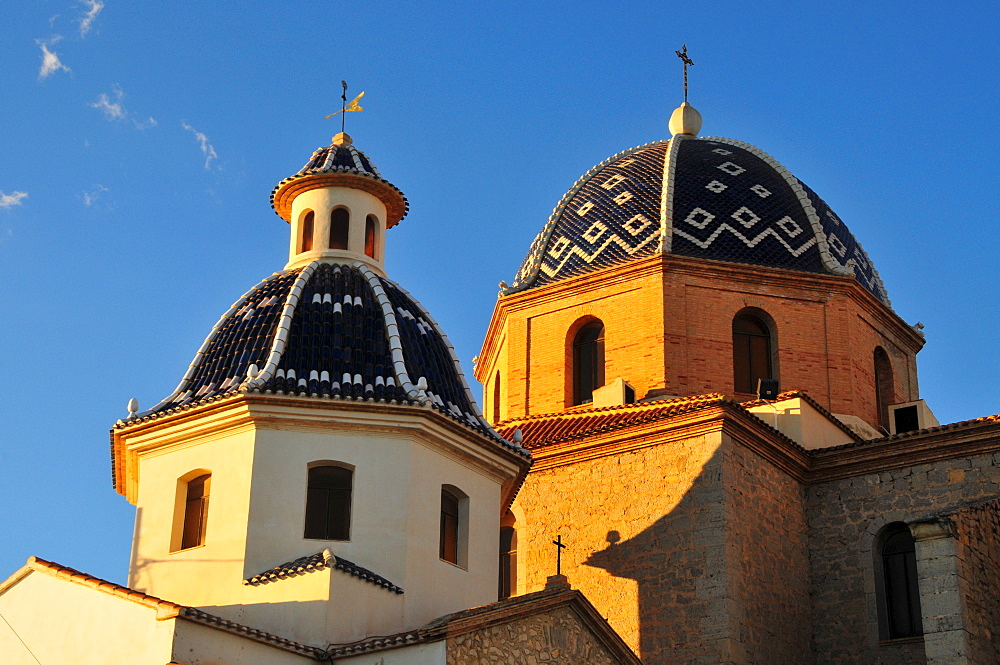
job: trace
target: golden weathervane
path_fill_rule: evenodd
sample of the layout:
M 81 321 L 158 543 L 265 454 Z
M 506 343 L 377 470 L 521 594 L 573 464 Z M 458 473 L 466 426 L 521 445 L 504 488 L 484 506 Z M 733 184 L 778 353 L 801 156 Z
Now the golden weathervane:
M 358 103 L 366 93 L 363 91 L 356 97 L 348 103 L 347 98 L 347 92 L 348 86 L 346 81 L 342 81 L 343 92 L 342 95 L 342 109 L 324 117 L 328 119 L 342 113 L 342 132 L 344 132 L 345 126 L 346 112 L 359 112 L 365 109 Z

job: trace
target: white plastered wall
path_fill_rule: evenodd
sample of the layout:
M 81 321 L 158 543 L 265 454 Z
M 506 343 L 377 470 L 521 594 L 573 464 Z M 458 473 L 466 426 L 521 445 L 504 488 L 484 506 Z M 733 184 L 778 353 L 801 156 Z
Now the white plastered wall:
M 496 600 L 497 552 L 502 484 L 516 476 L 517 467 L 449 428 L 434 423 L 428 414 L 394 408 L 364 413 L 344 409 L 284 408 L 272 410 L 248 422 L 223 413 L 217 422 L 238 423 L 231 427 L 189 422 L 147 433 L 136 443 L 137 521 L 130 586 L 176 603 L 198 607 L 215 614 L 315 646 L 415 628 L 442 615 Z M 316 462 L 341 462 L 354 468 L 351 541 L 306 540 L 303 536 L 308 466 Z M 177 520 L 178 480 L 201 469 L 212 473 L 205 543 L 202 547 L 170 552 L 171 533 Z M 382 576 L 405 590 L 401 596 L 336 570 L 319 571 L 258 586 L 245 585 L 242 581 L 277 565 L 327 550 Z M 462 568 L 438 558 L 441 486 L 452 485 L 469 497 L 467 564 Z
M 384 203 L 374 195 L 361 190 L 345 187 L 323 187 L 309 190 L 297 195 L 292 204 L 291 231 L 288 268 L 304 265 L 318 258 L 328 257 L 364 262 L 384 276 L 384 255 L 387 212 Z M 347 250 L 329 250 L 330 214 L 335 207 L 346 207 L 350 214 L 350 229 Z M 314 236 L 313 250 L 299 253 L 300 231 L 299 225 L 307 209 L 314 212 Z M 379 220 L 376 236 L 376 255 L 373 259 L 364 253 L 365 223 L 368 215 L 373 215 Z
M 5 665 L 37 665 L 41 663 L 84 665 L 159 665 L 170 662 L 174 628 L 174 620 L 156 621 L 157 610 L 137 603 L 37 571 L 29 571 L 26 576 L 0 594 L 0 613 L 5 621 L 0 623 L 0 661 Z

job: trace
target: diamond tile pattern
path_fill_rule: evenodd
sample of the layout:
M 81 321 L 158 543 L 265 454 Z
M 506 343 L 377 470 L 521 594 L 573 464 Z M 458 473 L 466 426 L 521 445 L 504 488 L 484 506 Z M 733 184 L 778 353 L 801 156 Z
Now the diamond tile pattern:
M 672 231 L 672 253 L 700 258 L 813 272 L 826 272 L 811 224 L 797 196 L 780 173 L 762 159 L 741 148 L 709 140 L 680 140 L 674 184 Z M 713 183 L 725 185 L 723 190 Z M 762 198 L 760 191 L 769 192 Z
M 818 273 L 853 274 L 863 286 L 887 306 L 889 302 L 884 286 L 864 250 L 828 205 L 766 154 L 747 144 L 721 139 L 684 137 L 640 146 L 612 157 L 585 174 L 563 198 L 530 249 L 515 278 L 512 292 L 538 286 L 654 254 L 662 246 L 663 251 L 685 256 Z M 671 198 L 662 201 L 664 169 L 670 169 L 672 163 Z M 664 220 L 660 210 L 670 211 L 670 219 Z
M 523 456 L 530 457 L 524 449 L 501 439 L 480 415 L 453 350 L 444 335 L 419 303 L 391 280 L 365 273 L 356 266 L 316 261 L 311 267 L 282 272 L 267 278 L 237 302 L 220 320 L 192 363 L 192 368 L 173 395 L 139 417 L 144 417 L 249 388 L 245 384 L 251 363 L 263 371 L 274 350 L 281 351 L 275 369 L 263 384 L 252 390 L 324 397 L 414 403 L 428 399 L 434 409 L 490 438 Z M 285 307 L 297 279 L 308 268 L 313 273 L 302 280 L 300 297 L 294 307 Z M 291 314 L 285 346 L 275 343 L 283 312 Z M 389 331 L 393 319 L 400 338 L 395 351 L 392 346 Z M 426 379 L 427 388 L 422 394 L 417 385 L 421 378 Z M 378 291 L 382 291 L 389 301 L 380 303 Z
M 660 232 L 660 194 L 662 185 L 664 160 L 669 142 L 661 141 L 626 153 L 600 165 L 582 178 L 553 213 L 549 223 L 535 241 L 517 276 L 518 283 L 526 279 L 540 261 L 539 272 L 532 285 L 541 285 L 653 254 L 657 251 Z

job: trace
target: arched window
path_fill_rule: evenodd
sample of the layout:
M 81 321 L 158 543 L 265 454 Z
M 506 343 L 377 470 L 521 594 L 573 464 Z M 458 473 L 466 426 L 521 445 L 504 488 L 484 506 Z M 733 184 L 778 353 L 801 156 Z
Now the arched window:
M 468 497 L 454 486 L 447 485 L 442 487 L 441 493 L 440 516 L 439 555 L 442 560 L 464 567 L 466 563 L 468 531 Z
M 897 639 L 922 635 L 922 622 L 916 564 L 915 543 L 910 531 L 905 524 L 897 522 L 885 526 L 877 541 L 876 558 L 876 579 L 880 632 L 882 639 Z
M 592 402 L 594 390 L 604 385 L 605 378 L 604 341 L 604 324 L 598 319 L 584 325 L 576 334 L 573 341 L 573 375 L 574 379 L 573 404 L 583 404 Z
M 732 327 L 733 345 L 734 388 L 736 393 L 756 394 L 758 380 L 773 378 L 772 369 L 772 344 L 771 333 L 767 325 L 758 317 L 747 314 L 741 314 L 734 318 Z
M 376 258 L 378 226 L 378 219 L 373 215 L 366 216 L 365 233 L 365 254 L 372 258 Z
M 892 366 L 887 353 L 880 345 L 874 349 L 874 372 L 875 386 L 877 423 L 883 430 L 888 431 L 890 427 L 888 406 L 895 400 Z
M 308 209 L 301 218 L 300 227 L 300 252 L 304 252 L 311 251 L 313 247 L 314 223 L 314 212 Z
M 322 540 L 350 540 L 350 531 L 353 473 L 352 469 L 337 465 L 319 465 L 309 468 L 308 475 L 304 538 Z
M 204 474 L 189 480 L 186 484 L 185 501 L 183 515 L 183 524 L 181 534 L 181 540 L 179 549 L 186 549 L 200 546 L 205 544 L 206 527 L 211 479 L 211 474 Z
M 499 564 L 498 599 L 504 599 L 515 594 L 517 582 L 517 537 L 514 516 L 508 510 L 501 520 L 499 544 Z
M 344 207 L 332 209 L 330 217 L 330 227 L 329 248 L 334 250 L 338 249 L 343 250 L 348 250 L 350 218 L 349 211 Z
M 493 387 L 492 404 L 493 422 L 494 424 L 500 421 L 501 413 L 501 408 L 500 404 L 501 398 L 501 392 L 500 373 L 497 371 L 494 381 Z

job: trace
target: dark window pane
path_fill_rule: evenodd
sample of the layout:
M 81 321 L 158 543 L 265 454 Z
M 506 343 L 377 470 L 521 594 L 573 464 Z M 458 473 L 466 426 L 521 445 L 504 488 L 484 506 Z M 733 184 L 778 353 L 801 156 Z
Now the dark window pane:
M 441 559 L 458 564 L 459 499 L 447 490 L 442 490 L 441 503 L 441 517 L 440 532 L 439 555 Z
M 733 353 L 734 391 L 741 393 L 756 393 L 758 380 L 762 378 L 772 378 L 771 355 L 771 342 L 769 330 L 760 320 L 750 316 L 738 316 L 733 323 Z
M 366 219 L 365 236 L 365 254 L 370 257 L 375 258 L 376 246 L 377 219 L 372 215 L 368 215 Z
M 350 540 L 350 525 L 353 471 L 337 466 L 318 466 L 309 469 L 304 536 L 306 538 L 324 540 Z
M 593 390 L 604 385 L 604 326 L 599 322 L 594 322 L 586 325 L 578 332 L 574 340 L 573 353 L 574 385 L 574 404 L 591 403 Z
M 311 251 L 313 245 L 314 212 L 309 210 L 305 215 L 302 221 L 301 232 L 301 252 Z
M 886 537 L 882 545 L 882 559 L 883 589 L 888 632 L 888 638 L 893 639 L 922 635 L 922 622 L 919 598 L 914 541 L 908 529 L 903 527 Z
M 513 527 L 506 526 L 500 528 L 500 559 L 498 587 L 498 597 L 501 599 L 509 597 L 513 594 L 516 576 L 516 553 L 513 546 L 515 531 Z
M 330 230 L 330 240 L 329 245 L 330 249 L 348 249 L 349 227 L 349 212 L 344 208 L 338 208 L 331 211 Z
M 204 544 L 209 495 L 209 485 L 210 475 L 206 474 L 198 477 L 188 482 L 186 490 L 186 497 L 182 530 L 181 549 L 185 549 L 202 545 Z

